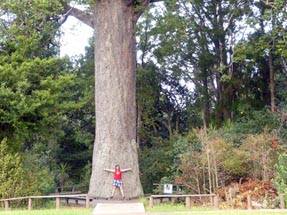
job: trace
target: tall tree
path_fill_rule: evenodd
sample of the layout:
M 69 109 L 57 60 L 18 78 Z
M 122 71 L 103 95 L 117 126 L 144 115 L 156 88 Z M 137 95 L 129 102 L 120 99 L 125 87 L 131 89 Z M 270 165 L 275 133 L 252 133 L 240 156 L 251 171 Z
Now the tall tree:
M 162 19 L 158 19 L 160 28 L 168 28 L 167 34 L 162 36 L 162 45 L 159 49 L 159 52 L 162 56 L 163 60 L 167 62 L 166 66 L 173 67 L 176 63 L 179 68 L 189 75 L 188 79 L 194 83 L 194 90 L 198 96 L 197 101 L 204 114 L 204 120 L 208 122 L 213 114 L 215 120 L 219 123 L 232 117 L 232 108 L 235 98 L 235 91 L 232 83 L 237 72 L 233 70 L 232 59 L 233 56 L 232 49 L 236 41 L 235 38 L 241 32 L 238 23 L 249 10 L 249 4 L 246 0 L 229 1 L 231 0 L 209 1 L 201 1 L 180 0 L 176 1 L 166 1 L 167 10 L 163 12 Z M 169 54 L 165 50 L 170 50 Z
M 286 73 L 286 55 L 284 55 L 286 44 L 284 37 L 285 33 L 285 29 L 282 27 L 286 21 L 286 6 L 285 1 L 259 1 L 254 3 L 252 10 L 252 14 L 248 20 L 249 28 L 252 29 L 249 33 L 249 37 L 240 41 L 234 49 L 234 61 L 241 70 L 243 83 L 240 87 L 242 91 L 246 91 L 242 97 L 248 98 L 250 102 L 253 99 L 253 107 L 261 108 L 266 105 L 269 106 L 272 112 L 276 112 L 283 107 L 284 103 L 279 97 L 283 98 L 280 89 L 285 81 Z
M 20 1 L 14 0 L 10 1 L 1 1 L 0 6 L 0 78 L 1 82 L 0 91 L 0 140 L 5 139 L 9 150 L 21 154 L 21 163 L 25 177 L 20 176 L 21 182 L 12 189 L 23 190 L 15 195 L 28 195 L 51 191 L 51 187 L 54 185 L 53 168 L 57 160 L 57 153 L 59 149 L 59 143 L 66 132 L 63 128 L 67 119 L 72 118 L 66 113 L 81 109 L 81 104 L 76 99 L 83 96 L 77 95 L 77 78 L 75 74 L 71 72 L 72 65 L 67 58 L 61 59 L 55 57 L 59 49 L 59 45 L 57 41 L 58 30 L 60 26 L 57 20 L 59 20 L 59 14 L 62 8 L 58 0 L 26 0 Z
M 112 176 L 104 171 L 104 168 L 113 168 L 116 164 L 120 164 L 124 168 L 128 167 L 132 168 L 132 171 L 124 175 L 126 196 L 129 198 L 135 198 L 142 195 L 142 189 L 139 177 L 138 157 L 136 143 L 136 113 L 135 94 L 136 90 L 135 86 L 136 80 L 135 72 L 136 66 L 136 46 L 135 33 L 137 20 L 149 3 L 160 1 L 158 0 L 95 0 L 90 2 L 90 13 L 66 5 L 64 12 L 66 16 L 71 15 L 77 18 L 94 29 L 95 43 L 95 74 L 96 80 L 95 84 L 96 122 L 96 134 L 94 146 L 92 174 L 91 176 L 89 194 L 95 197 L 109 197 L 111 192 L 112 187 L 110 183 Z
M 64 111 L 64 106 L 68 104 L 66 99 L 72 95 L 62 94 L 62 92 L 67 93 L 67 89 L 74 85 L 74 75 L 70 73 L 68 60 L 53 58 L 58 49 L 56 41 L 57 29 L 59 25 L 55 20 L 59 15 L 59 7 L 52 4 L 51 1 L 44 1 L 39 6 L 35 0 L 24 0 L 20 2 L 16 1 L 2 1 L 0 5 L 0 21 L 1 25 L 0 32 L 1 39 L 0 46 L 0 78 L 1 82 L 0 91 L 1 102 L 0 107 L 0 139 L 7 137 L 7 143 L 13 143 L 14 147 L 17 143 L 31 146 L 35 139 L 41 139 L 53 130 L 55 132 Z M 48 139 L 51 141 L 51 135 Z

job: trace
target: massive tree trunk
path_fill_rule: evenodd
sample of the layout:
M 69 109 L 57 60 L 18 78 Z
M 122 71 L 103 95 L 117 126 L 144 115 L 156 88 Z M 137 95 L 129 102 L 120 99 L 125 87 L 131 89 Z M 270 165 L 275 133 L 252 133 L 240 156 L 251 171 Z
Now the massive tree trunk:
M 95 98 L 96 102 L 96 135 L 94 147 L 92 173 L 90 183 L 89 195 L 96 197 L 105 198 L 111 196 L 113 175 L 114 174 L 104 171 L 104 168 L 113 168 L 117 163 L 123 168 L 132 168 L 132 171 L 123 173 L 124 190 L 127 198 L 135 198 L 142 195 L 142 189 L 139 177 L 139 172 L 136 141 L 136 105 L 135 101 L 136 85 L 135 70 L 136 64 L 135 29 L 136 19 L 133 5 L 128 5 L 127 0 L 106 0 L 104 1 L 98 0 L 94 11 L 95 17 L 95 58 L 96 94 Z
M 141 1 L 129 0 L 94 0 L 95 9 L 90 13 L 74 8 L 66 4 L 64 8 L 63 23 L 69 15 L 73 16 L 94 29 L 95 35 L 95 76 L 96 80 L 95 85 L 96 93 L 95 97 L 96 103 L 96 134 L 94 146 L 92 173 L 90 181 L 89 195 L 94 197 L 103 198 L 111 197 L 112 188 L 113 174 L 104 171 L 104 168 L 113 169 L 117 163 L 123 168 L 130 168 L 133 170 L 123 173 L 124 189 L 127 198 L 136 198 L 142 195 L 143 193 L 139 177 L 138 157 L 136 139 L 136 101 L 135 97 L 136 89 L 136 80 L 135 76 L 136 64 L 136 47 L 135 36 L 136 22 L 143 11 L 150 3 L 162 1 L 163 0 L 145 0 Z

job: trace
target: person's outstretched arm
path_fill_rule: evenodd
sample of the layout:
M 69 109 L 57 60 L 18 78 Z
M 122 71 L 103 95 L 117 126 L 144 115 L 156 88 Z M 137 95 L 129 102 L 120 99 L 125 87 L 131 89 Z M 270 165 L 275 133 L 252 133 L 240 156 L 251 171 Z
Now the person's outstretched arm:
M 113 172 L 114 174 L 114 170 L 110 169 L 106 169 L 106 167 L 104 170 L 109 172 Z
M 126 168 L 128 169 L 121 169 L 122 172 L 131 171 L 133 169 L 130 168 Z

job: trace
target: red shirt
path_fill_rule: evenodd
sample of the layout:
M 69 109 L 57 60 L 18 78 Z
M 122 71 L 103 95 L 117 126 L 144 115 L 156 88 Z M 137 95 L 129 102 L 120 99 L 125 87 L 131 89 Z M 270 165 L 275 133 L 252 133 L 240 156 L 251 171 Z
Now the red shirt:
M 121 170 L 117 169 L 116 169 L 114 173 L 114 180 L 122 180 L 122 174 Z

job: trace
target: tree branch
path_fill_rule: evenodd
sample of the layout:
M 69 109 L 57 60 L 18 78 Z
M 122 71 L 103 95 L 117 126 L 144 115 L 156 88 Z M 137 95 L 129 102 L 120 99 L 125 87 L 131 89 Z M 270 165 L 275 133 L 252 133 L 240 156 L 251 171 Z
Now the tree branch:
M 161 2 L 165 0 L 145 0 L 143 1 L 137 5 L 135 6 L 139 6 L 139 8 L 137 12 L 136 13 L 136 20 L 138 20 L 138 19 L 142 14 L 146 8 L 147 8 L 150 3 L 152 3 Z
M 73 16 L 85 24 L 91 27 L 92 28 L 94 28 L 93 17 L 93 15 L 88 13 L 88 12 L 83 11 L 74 7 L 69 6 L 71 5 L 65 4 L 64 7 L 64 14 L 65 12 L 64 19 L 65 17 L 64 21 L 66 20 L 68 16 Z
M 264 0 L 266 1 L 262 0 L 260 1 L 266 6 L 270 8 L 274 8 L 275 7 L 275 3 L 273 2 L 269 2 L 269 0 Z

